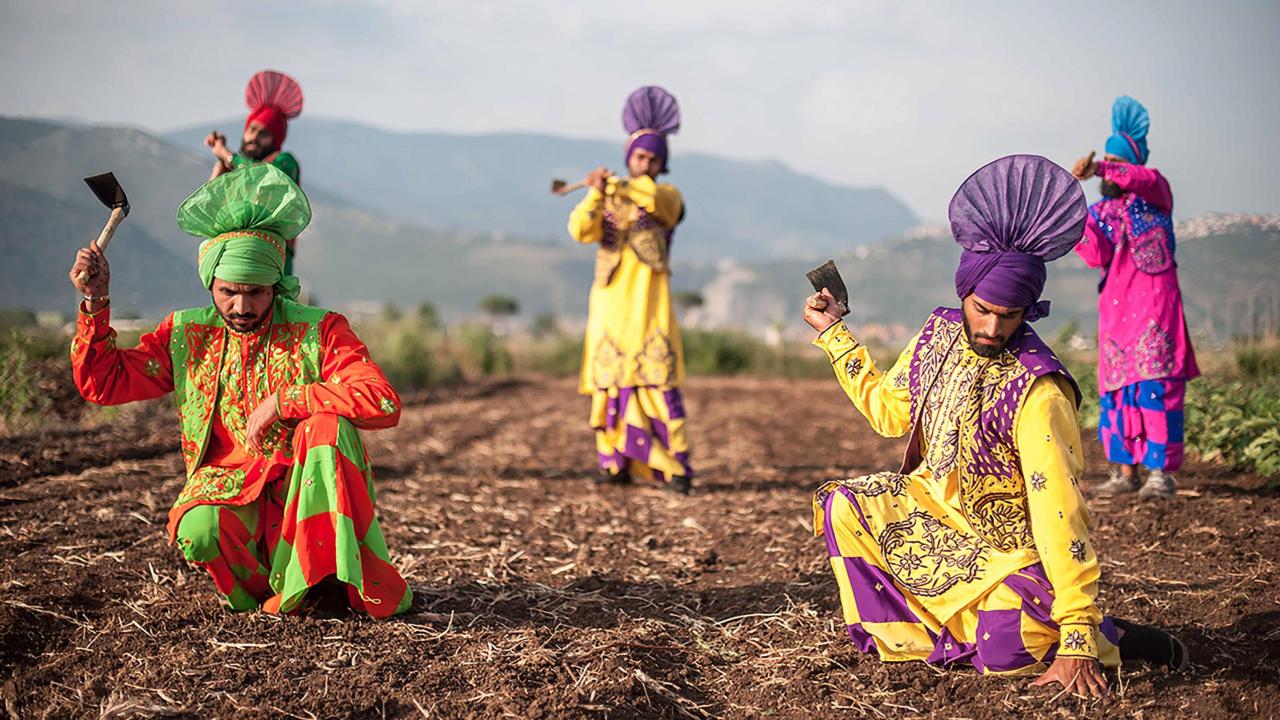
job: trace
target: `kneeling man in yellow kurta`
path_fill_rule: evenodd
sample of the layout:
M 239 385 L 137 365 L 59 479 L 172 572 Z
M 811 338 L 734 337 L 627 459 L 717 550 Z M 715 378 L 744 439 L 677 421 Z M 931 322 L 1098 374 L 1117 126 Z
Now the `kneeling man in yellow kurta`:
M 1184 645 L 1163 631 L 1102 615 L 1096 603 L 1101 568 L 1089 537 L 1089 514 L 1078 484 L 1084 465 L 1077 414 L 1080 392 L 1066 368 L 1028 324 L 1048 314 L 1048 302 L 1039 300 L 1046 278 L 1046 262 L 1065 255 L 1082 237 L 1087 211 L 1084 197 L 1068 172 L 1042 157 L 1006 156 L 980 169 L 961 186 L 950 205 L 951 228 L 963 250 L 955 281 L 962 309 L 938 308 L 888 372 L 878 370 L 867 349 L 840 320 L 834 297 L 825 289 L 807 300 L 805 314 L 850 400 L 881 436 L 911 436 L 902 469 L 823 485 L 814 497 L 815 533 L 825 537 L 849 635 L 859 649 L 888 661 L 921 660 L 937 665 L 970 664 L 983 673 L 1038 674 L 1037 686 L 1058 681 L 1077 695 L 1100 696 L 1108 690 L 1101 666 L 1118 667 L 1122 659 L 1139 659 L 1179 669 L 1187 662 Z
M 648 86 L 633 92 L 624 111 L 624 126 L 630 134 L 626 147 L 626 160 L 630 177 L 620 180 L 601 167 L 587 176 L 588 194 L 571 213 L 567 229 L 577 242 L 598 243 L 595 278 L 591 292 L 579 391 L 592 397 L 590 423 L 595 432 L 601 473 L 597 482 L 625 483 L 635 478 L 660 482 L 675 492 L 689 493 L 692 476 L 685 427 L 685 413 L 679 386 L 684 377 L 683 351 L 670 296 L 669 255 L 674 229 L 685 213 L 681 195 L 673 185 L 656 183 L 656 177 L 668 169 L 666 136 L 679 128 L 679 112 L 674 97 L 660 88 Z

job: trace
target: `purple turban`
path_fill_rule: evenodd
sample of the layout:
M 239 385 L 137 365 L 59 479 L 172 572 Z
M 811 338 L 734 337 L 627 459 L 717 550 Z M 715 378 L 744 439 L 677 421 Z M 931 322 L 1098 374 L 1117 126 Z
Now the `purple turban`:
M 629 136 L 626 146 L 624 160 L 628 162 L 634 148 L 642 148 L 651 152 L 663 159 L 663 173 L 667 171 L 669 157 L 666 136 L 678 132 L 680 125 L 680 112 L 676 99 L 665 89 L 655 86 L 644 86 L 633 92 L 628 98 L 623 110 L 622 125 Z
M 1039 301 L 1047 277 L 1046 263 L 1065 255 L 1083 236 L 1088 210 L 1084 195 L 1079 183 L 1069 172 L 1044 157 L 1030 155 L 1013 155 L 996 160 L 975 172 L 960 186 L 950 204 L 949 215 L 953 236 L 963 249 L 955 277 L 957 295 L 962 299 L 972 294 L 1000 306 L 1026 308 L 1025 319 L 1030 322 L 1049 315 L 1049 301 Z

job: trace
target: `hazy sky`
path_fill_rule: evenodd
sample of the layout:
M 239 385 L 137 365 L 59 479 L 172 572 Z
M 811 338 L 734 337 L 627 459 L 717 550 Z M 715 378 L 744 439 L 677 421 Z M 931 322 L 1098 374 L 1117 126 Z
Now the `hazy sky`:
M 371 0 L 367 2 L 233 2 L 0 0 L 0 114 L 65 117 L 163 130 L 243 113 L 243 85 L 254 71 L 267 67 L 288 71 L 304 86 L 307 115 L 353 120 L 390 129 L 477 133 L 516 130 L 621 140 L 620 109 L 626 94 L 641 83 L 666 85 L 681 101 L 685 126 L 673 142 L 674 153 L 698 149 L 748 159 L 778 159 L 795 168 L 847 185 L 884 185 L 926 219 L 943 219 L 951 193 L 970 171 L 1002 154 L 1034 151 L 1066 165 L 1092 148 L 1100 150 L 1109 131 L 1110 103 L 1119 93 L 1135 95 L 1152 111 L 1151 159 L 1172 181 L 1179 217 L 1207 211 L 1280 212 L 1280 81 L 1280 2 L 860 2 L 653 0 L 642 3 Z

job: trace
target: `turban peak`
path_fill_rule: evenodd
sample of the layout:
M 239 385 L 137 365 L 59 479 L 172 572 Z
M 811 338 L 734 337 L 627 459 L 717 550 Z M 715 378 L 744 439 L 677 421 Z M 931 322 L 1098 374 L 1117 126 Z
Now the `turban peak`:
M 301 114 L 303 107 L 303 95 L 299 84 L 291 77 L 286 74 L 272 70 L 263 70 L 253 76 L 246 88 L 245 100 L 250 113 L 246 121 L 246 126 L 255 121 L 262 123 L 273 134 L 277 147 L 283 144 L 287 131 L 287 121 L 295 118 Z
M 643 148 L 664 159 L 664 173 L 670 157 L 666 137 L 679 131 L 681 119 L 678 101 L 669 91 L 657 86 L 644 86 L 632 92 L 623 108 L 622 119 L 623 128 L 629 135 L 626 145 L 625 158 L 628 162 L 634 148 Z
M 202 281 L 208 288 L 215 276 L 228 281 L 254 284 L 273 284 L 286 293 L 297 294 L 297 278 L 284 275 L 285 241 L 297 237 L 310 222 L 311 210 L 307 196 L 285 173 L 269 163 L 258 163 L 224 174 L 205 183 L 183 202 L 178 210 L 176 220 L 181 230 L 204 240 L 199 250 L 198 263 Z
M 1006 307 L 1027 307 L 1026 320 L 1034 320 L 1048 315 L 1048 303 L 1039 300 L 1047 277 L 1046 263 L 1064 255 L 1082 238 L 1088 213 L 1084 193 L 1071 173 L 1045 158 L 1032 155 L 1006 156 L 982 167 L 963 182 L 950 203 L 949 214 L 953 236 L 964 250 L 955 277 L 957 294 L 962 299 L 975 292 L 985 300 Z
M 1147 140 L 1150 124 L 1150 117 L 1146 108 L 1135 99 L 1129 96 L 1120 96 L 1112 105 L 1112 134 L 1106 142 L 1106 152 L 1137 164 L 1145 164 L 1149 155 Z

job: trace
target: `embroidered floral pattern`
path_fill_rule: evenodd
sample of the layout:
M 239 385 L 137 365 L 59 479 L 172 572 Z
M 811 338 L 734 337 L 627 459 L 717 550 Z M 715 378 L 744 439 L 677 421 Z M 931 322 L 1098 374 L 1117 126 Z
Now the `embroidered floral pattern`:
M 174 503 L 175 508 L 194 502 L 225 502 L 235 498 L 243 489 L 246 479 L 246 474 L 242 469 L 211 466 L 204 466 L 197 469 L 187 481 Z
M 1101 357 L 1104 381 L 1108 389 L 1113 389 L 1123 386 L 1126 375 L 1127 352 L 1115 340 L 1109 339 L 1102 344 Z
M 863 361 L 859 358 L 851 356 L 845 364 L 845 372 L 848 377 L 855 378 L 860 373 L 864 365 Z
M 1143 333 L 1138 339 L 1135 350 L 1135 364 L 1137 372 L 1145 379 L 1154 379 L 1164 377 L 1171 373 L 1173 368 L 1173 343 L 1171 338 L 1152 318 Z
M 183 325 L 181 333 L 175 332 L 171 341 L 182 345 L 181 352 L 174 355 L 186 358 L 183 387 L 175 396 L 179 403 L 179 412 L 182 429 L 181 451 L 189 474 L 193 474 L 203 454 L 210 420 L 217 396 L 218 378 L 225 338 L 224 331 L 218 327 L 194 323 Z
M 986 361 L 972 353 L 962 341 L 962 325 L 959 310 L 944 310 L 930 319 L 913 354 L 911 382 L 913 413 L 918 415 L 926 463 L 936 477 L 943 477 L 959 468 L 961 509 L 982 541 L 1004 552 L 1033 546 L 1026 506 L 1026 483 L 1020 473 L 1020 461 L 1013 440 L 1013 426 L 1017 411 L 1036 377 L 1053 372 L 1067 372 L 1028 327 L 1018 332 L 1000 356 Z
M 162 367 L 160 363 L 156 358 L 152 357 L 153 358 L 148 358 L 144 364 L 144 372 L 151 377 L 159 377 L 162 371 Z
M 398 410 L 394 402 L 388 398 L 382 398 L 379 402 L 379 407 L 384 414 L 388 416 L 392 415 Z
M 891 472 L 881 472 L 876 474 L 843 480 L 839 484 L 855 493 L 870 497 L 880 495 L 887 492 L 896 497 L 903 496 L 910 481 L 909 476 Z
M 221 392 L 218 405 L 222 422 L 240 446 L 248 449 L 246 432 L 248 417 L 269 395 L 267 338 L 274 338 L 282 333 L 273 333 L 271 327 L 253 335 L 232 334 L 230 338 L 231 345 L 224 360 L 221 381 Z M 262 453 L 268 457 L 276 450 L 283 450 L 289 446 L 289 431 L 278 421 L 268 428 L 262 440 Z
M 638 380 L 645 386 L 662 387 L 670 384 L 674 377 L 676 368 L 676 359 L 670 339 L 655 327 L 646 340 L 643 349 L 635 358 L 635 373 Z
M 1142 271 L 1149 274 L 1157 274 L 1168 270 L 1173 264 L 1172 256 L 1169 248 L 1170 244 L 1163 227 L 1157 226 L 1133 240 L 1131 250 L 1131 254 L 1137 267 Z
M 1070 630 L 1062 640 L 1062 645 L 1072 651 L 1079 651 L 1085 648 L 1088 643 L 1082 632 L 1078 630 Z
M 242 442 L 248 415 L 270 395 L 269 389 L 314 382 L 320 377 L 319 338 L 318 325 L 323 316 L 322 312 L 283 301 L 276 306 L 282 320 L 255 336 L 234 335 L 219 323 L 213 306 L 175 313 L 175 327 L 169 347 L 174 367 L 175 399 L 178 405 L 181 428 L 181 449 L 189 478 L 196 473 L 205 451 L 215 405 L 232 436 Z M 277 448 L 287 455 L 291 452 L 290 431 L 278 423 L 269 428 L 264 444 L 269 453 Z M 304 321 L 294 323 L 283 322 L 287 312 Z M 262 342 L 269 332 L 271 336 L 269 353 Z
M 1043 490 L 1047 484 L 1047 477 L 1042 473 L 1038 471 L 1033 473 L 1029 481 L 1032 489 L 1038 491 Z
M 613 386 L 623 375 L 625 358 L 620 349 L 612 339 L 605 335 L 598 342 L 593 353 L 592 370 L 592 380 L 596 387 L 603 388 Z
M 986 559 L 986 550 L 979 542 L 942 523 L 925 512 L 916 510 L 904 520 L 886 525 L 878 540 L 885 561 L 897 581 L 911 593 L 926 597 L 938 596 L 960 583 L 973 581 L 978 578 L 981 566 Z
M 1076 539 L 1069 544 L 1069 552 L 1074 559 L 1079 562 L 1084 562 L 1087 556 L 1087 551 L 1085 543 L 1082 540 Z

